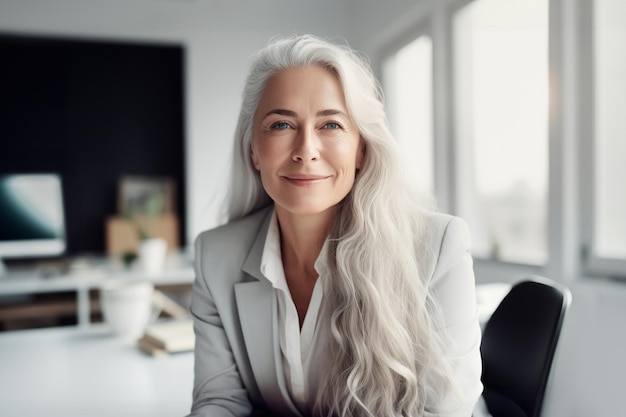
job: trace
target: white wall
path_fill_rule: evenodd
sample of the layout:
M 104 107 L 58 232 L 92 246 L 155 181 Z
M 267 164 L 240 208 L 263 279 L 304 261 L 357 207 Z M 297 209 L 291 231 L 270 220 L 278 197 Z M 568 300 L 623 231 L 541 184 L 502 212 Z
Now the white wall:
M 191 243 L 199 231 L 216 225 L 218 220 L 218 201 L 225 189 L 225 180 L 243 83 L 252 53 L 266 44 L 272 36 L 299 33 L 313 33 L 327 37 L 346 38 L 343 2 L 320 0 L 314 2 L 282 0 L 243 0 L 233 1 L 211 0 L 0 0 L 0 30 L 30 33 L 71 35 L 81 37 L 115 38 L 139 40 L 177 41 L 187 45 L 187 141 L 186 145 L 187 205 L 187 243 Z
M 390 0 L 386 1 L 372 0 L 346 0 L 346 8 L 353 47 L 363 51 L 375 62 L 379 56 L 380 50 L 407 32 L 420 23 L 421 19 L 430 8 L 437 5 L 440 0 Z

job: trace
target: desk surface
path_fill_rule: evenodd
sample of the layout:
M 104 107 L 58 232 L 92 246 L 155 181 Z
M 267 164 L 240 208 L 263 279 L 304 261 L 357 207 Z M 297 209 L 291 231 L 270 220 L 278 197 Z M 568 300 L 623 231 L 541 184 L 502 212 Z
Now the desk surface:
M 193 384 L 193 352 L 175 354 L 162 358 L 155 358 L 145 355 L 134 344 L 114 338 L 104 325 L 84 329 L 72 327 L 19 331 L 0 333 L 0 416 L 101 417 L 136 417 L 140 416 L 161 417 L 185 416 L 190 409 Z M 479 305 L 479 314 L 484 321 L 508 290 L 508 286 L 496 285 L 479 285 L 477 289 Z
M 133 416 L 169 417 L 186 415 L 190 411 L 193 380 L 193 352 L 184 352 L 157 359 L 144 354 L 133 344 L 113 337 L 106 327 L 95 326 L 86 330 L 74 327 L 32 330 L 0 333 L 0 416 L 100 417 L 118 417 Z

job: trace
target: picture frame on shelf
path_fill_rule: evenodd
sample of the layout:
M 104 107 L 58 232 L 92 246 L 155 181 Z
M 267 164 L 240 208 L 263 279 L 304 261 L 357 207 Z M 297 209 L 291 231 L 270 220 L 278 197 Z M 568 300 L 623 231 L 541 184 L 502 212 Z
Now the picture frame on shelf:
M 162 203 L 159 213 L 151 213 L 156 215 L 172 214 L 176 213 L 175 200 L 176 202 L 176 183 L 174 179 L 169 177 L 157 177 L 145 176 L 125 175 L 120 178 L 118 189 L 118 213 L 122 214 L 127 213 L 145 213 L 148 209 L 149 202 L 155 196 L 159 196 Z

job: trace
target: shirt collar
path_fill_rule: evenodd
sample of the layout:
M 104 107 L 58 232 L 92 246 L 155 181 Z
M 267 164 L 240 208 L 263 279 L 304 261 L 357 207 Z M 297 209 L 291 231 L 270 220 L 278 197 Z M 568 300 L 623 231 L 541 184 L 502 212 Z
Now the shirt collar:
M 280 241 L 280 234 L 277 216 L 275 211 L 273 211 L 266 237 L 261 260 L 261 265 L 260 269 L 262 274 L 271 282 L 273 287 L 288 290 L 282 262 L 282 255 Z M 314 265 L 316 271 L 321 278 L 326 271 L 328 246 L 328 237 L 324 243 L 317 259 Z
M 282 263 L 282 256 L 280 244 L 280 236 L 278 222 L 275 210 L 271 218 L 266 237 L 261 260 L 261 271 L 266 278 L 271 282 L 273 287 L 277 288 L 286 289 L 287 286 Z

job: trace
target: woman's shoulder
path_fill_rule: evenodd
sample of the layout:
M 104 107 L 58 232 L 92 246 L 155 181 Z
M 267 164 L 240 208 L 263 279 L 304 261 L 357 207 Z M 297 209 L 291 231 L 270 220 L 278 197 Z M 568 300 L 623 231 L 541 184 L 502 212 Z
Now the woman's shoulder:
M 425 234 L 429 236 L 432 239 L 437 239 L 441 240 L 448 233 L 455 234 L 453 235 L 462 234 L 463 235 L 467 233 L 467 226 L 465 222 L 462 218 L 447 213 L 432 211 L 422 211 L 420 214 L 420 218 L 419 222 Z
M 470 237 L 467 225 L 463 219 L 459 217 L 439 212 L 429 211 L 424 211 L 420 213 L 418 225 L 419 235 L 417 247 L 417 257 L 422 270 L 427 276 L 431 275 L 437 264 L 447 263 L 449 257 L 456 257 L 470 251 Z
M 257 236 L 259 228 L 271 212 L 271 207 L 266 207 L 239 219 L 230 222 L 212 229 L 200 233 L 196 239 L 196 248 L 210 246 L 232 247 L 233 243 L 251 242 Z

